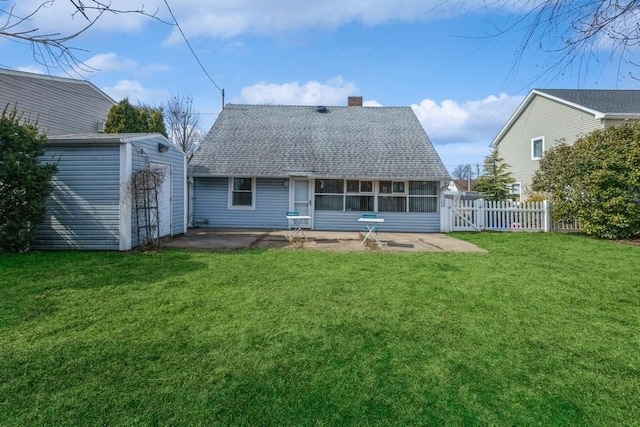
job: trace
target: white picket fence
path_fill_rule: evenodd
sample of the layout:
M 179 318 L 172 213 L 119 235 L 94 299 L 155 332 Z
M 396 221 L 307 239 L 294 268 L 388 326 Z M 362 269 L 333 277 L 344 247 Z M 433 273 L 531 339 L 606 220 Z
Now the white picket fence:
M 505 231 L 542 231 L 547 232 L 552 230 L 551 207 L 549 201 L 535 202 L 488 201 L 482 199 L 472 200 L 462 200 L 444 199 L 445 203 L 442 212 L 441 224 L 443 232 L 460 231 L 480 231 L 484 230 Z

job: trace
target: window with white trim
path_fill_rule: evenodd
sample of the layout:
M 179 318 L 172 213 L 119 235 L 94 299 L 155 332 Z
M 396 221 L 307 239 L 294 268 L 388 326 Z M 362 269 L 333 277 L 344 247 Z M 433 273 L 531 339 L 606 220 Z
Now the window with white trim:
M 516 182 L 512 184 L 510 194 L 520 196 L 521 194 L 522 187 L 520 182 Z
M 255 209 L 255 178 L 247 177 L 233 177 L 229 179 L 229 209 Z
M 544 137 L 537 137 L 531 139 L 531 159 L 533 160 L 537 160 L 541 159 L 544 151 L 544 146 L 545 144 Z
M 433 181 L 401 181 L 385 180 L 381 181 L 363 180 L 315 179 L 315 210 L 375 212 L 409 212 L 422 213 L 438 211 L 438 196 L 439 182 Z

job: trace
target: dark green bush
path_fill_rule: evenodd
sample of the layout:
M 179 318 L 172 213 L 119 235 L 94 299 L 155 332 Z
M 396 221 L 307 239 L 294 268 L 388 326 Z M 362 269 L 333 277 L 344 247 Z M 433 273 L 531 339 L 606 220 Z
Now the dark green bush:
M 47 138 L 39 130 L 36 123 L 22 120 L 15 107 L 11 110 L 5 107 L 0 118 L 0 248 L 7 251 L 18 252 L 23 252 L 28 250 L 34 235 L 36 226 L 43 220 L 45 212 L 45 199 L 51 193 L 52 187 L 51 180 L 56 171 L 56 165 L 39 163 L 38 157 L 43 153 Z
M 539 169 L 533 177 L 532 186 L 533 191 L 543 191 L 549 194 L 554 204 L 554 215 L 556 219 L 570 220 L 577 219 L 582 223 L 583 231 L 599 237 L 613 239 L 632 237 L 640 233 L 640 122 L 632 121 L 593 132 L 579 139 L 571 146 L 563 144 L 548 150 L 540 161 Z

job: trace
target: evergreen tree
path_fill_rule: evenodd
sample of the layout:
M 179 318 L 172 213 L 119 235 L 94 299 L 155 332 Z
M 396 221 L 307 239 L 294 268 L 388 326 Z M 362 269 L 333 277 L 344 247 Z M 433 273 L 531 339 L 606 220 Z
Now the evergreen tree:
M 52 190 L 51 181 L 56 171 L 56 164 L 42 164 L 37 158 L 44 153 L 44 148 L 47 140 L 46 135 L 40 133 L 36 123 L 22 122 L 15 107 L 10 111 L 5 107 L 0 118 L 0 248 L 14 252 L 23 252 L 28 250 L 34 235 L 37 224 L 41 223 L 45 214 L 45 200 Z
M 151 107 L 147 106 L 140 107 L 140 113 L 143 118 L 145 125 L 146 132 L 159 133 L 168 138 L 168 135 L 165 124 L 164 120 L 164 116 L 162 108 Z
M 109 111 L 105 125 L 105 132 L 110 133 L 160 133 L 166 137 L 168 135 L 166 129 L 164 122 L 164 118 L 162 109 L 148 106 L 137 107 L 132 105 L 126 97 L 113 107 Z
M 110 109 L 105 126 L 105 132 L 110 133 L 140 133 L 146 131 L 146 125 L 143 117 L 140 113 L 139 109 L 132 105 L 127 98 L 125 98 Z
M 480 176 L 476 185 L 475 189 L 483 194 L 486 200 L 501 201 L 509 199 L 511 192 L 512 185 L 515 181 L 509 169 L 509 165 L 505 163 L 503 158 L 501 158 L 497 149 L 493 149 L 491 153 L 485 157 L 483 168 L 484 173 Z

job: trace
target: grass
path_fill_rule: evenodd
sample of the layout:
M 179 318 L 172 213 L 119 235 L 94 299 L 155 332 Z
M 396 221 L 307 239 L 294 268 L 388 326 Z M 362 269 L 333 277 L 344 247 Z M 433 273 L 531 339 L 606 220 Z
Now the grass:
M 489 254 L 429 254 L 339 253 L 279 250 L 221 252 L 95 253 L 53 252 L 0 256 L 0 424 L 4 426 L 55 425 L 638 425 L 640 418 L 640 249 L 569 234 L 457 234 L 487 249 Z

